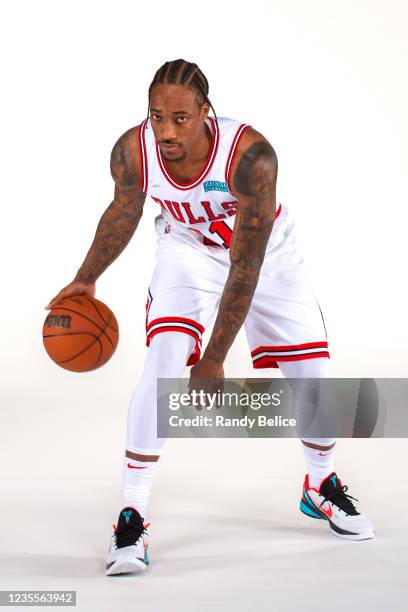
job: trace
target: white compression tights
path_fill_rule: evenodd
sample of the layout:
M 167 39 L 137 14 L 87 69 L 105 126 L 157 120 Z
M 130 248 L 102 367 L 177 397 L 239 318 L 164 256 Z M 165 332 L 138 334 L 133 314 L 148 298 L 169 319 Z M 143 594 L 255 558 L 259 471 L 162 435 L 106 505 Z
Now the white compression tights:
M 151 340 L 146 359 L 142 376 L 131 400 L 128 416 L 127 427 L 126 449 L 136 453 L 150 455 L 157 455 L 167 439 L 157 437 L 157 378 L 180 378 L 184 372 L 189 355 L 193 352 L 195 342 L 194 338 L 187 334 L 178 332 L 164 332 L 156 335 Z
M 193 351 L 195 341 L 191 336 L 178 332 L 167 332 L 156 335 L 152 338 L 146 359 L 142 376 L 131 400 L 128 414 L 126 444 L 126 449 L 133 452 L 149 455 L 158 454 L 165 442 L 165 438 L 158 438 L 156 433 L 157 425 L 156 403 L 157 399 L 157 378 L 178 378 L 182 376 L 188 357 Z M 284 378 L 322 378 L 328 376 L 328 358 L 323 358 L 278 363 Z M 329 445 L 328 440 L 324 439 L 317 443 L 325 446 Z
M 147 506 L 154 476 L 158 465 L 157 458 L 166 439 L 157 437 L 157 378 L 179 378 L 183 375 L 189 355 L 193 352 L 195 340 L 189 335 L 178 332 L 165 332 L 157 335 L 152 338 L 145 362 L 144 369 L 138 385 L 132 397 L 128 414 L 127 426 L 126 449 L 129 453 L 125 453 L 123 469 L 122 507 L 135 507 L 145 519 L 147 514 Z
M 323 479 L 332 472 L 334 468 L 335 452 L 335 438 L 320 438 L 312 439 L 308 438 L 304 441 L 323 448 L 315 448 L 302 444 L 307 469 L 309 476 L 309 482 L 311 487 L 318 489 Z M 329 366 L 327 357 L 296 361 L 279 363 L 280 369 L 285 378 L 324 378 L 329 376 Z
M 327 358 L 314 358 L 312 359 L 308 359 L 296 361 L 279 362 L 279 367 L 282 374 L 285 378 L 323 378 L 328 377 L 329 366 Z

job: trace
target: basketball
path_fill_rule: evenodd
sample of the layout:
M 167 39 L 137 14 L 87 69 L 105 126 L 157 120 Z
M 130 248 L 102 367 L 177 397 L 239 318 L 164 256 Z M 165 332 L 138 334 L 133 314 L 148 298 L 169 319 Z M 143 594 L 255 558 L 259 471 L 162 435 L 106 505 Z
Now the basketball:
M 43 327 L 43 340 L 45 349 L 52 360 L 64 369 L 76 372 L 87 372 L 103 366 L 113 354 L 117 346 L 119 337 L 118 323 L 113 313 L 106 304 L 95 298 L 85 295 L 79 295 L 63 299 L 54 306 L 46 318 Z

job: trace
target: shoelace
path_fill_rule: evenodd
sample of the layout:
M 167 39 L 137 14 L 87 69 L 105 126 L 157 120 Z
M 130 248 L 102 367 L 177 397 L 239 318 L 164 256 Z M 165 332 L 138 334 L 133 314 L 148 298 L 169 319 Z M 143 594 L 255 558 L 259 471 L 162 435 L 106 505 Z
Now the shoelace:
M 336 505 L 348 515 L 355 515 L 360 514 L 357 510 L 354 505 L 350 500 L 352 499 L 356 501 L 360 501 L 345 492 L 348 491 L 348 486 L 344 484 L 341 488 L 339 485 L 336 488 L 325 496 L 323 502 L 319 505 L 322 506 L 327 500 Z
M 139 525 L 134 525 L 130 524 L 120 530 L 116 529 L 114 532 L 114 536 L 115 546 L 118 548 L 134 545 L 137 543 L 142 535 L 147 535 L 147 531 L 145 526 L 143 524 Z

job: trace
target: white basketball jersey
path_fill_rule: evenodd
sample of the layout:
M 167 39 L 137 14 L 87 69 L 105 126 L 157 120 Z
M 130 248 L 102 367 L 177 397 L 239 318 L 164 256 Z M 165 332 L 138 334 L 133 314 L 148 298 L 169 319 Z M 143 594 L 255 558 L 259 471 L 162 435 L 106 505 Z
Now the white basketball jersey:
M 147 346 L 153 337 L 164 332 L 181 332 L 193 338 L 186 360 L 187 365 L 192 365 L 200 359 L 203 332 L 213 323 L 219 307 L 219 300 L 230 272 L 229 247 L 238 203 L 231 190 L 231 169 L 240 139 L 249 125 L 222 116 L 217 123 L 211 118 L 205 119 L 212 133 L 210 152 L 200 174 L 187 184 L 180 183 L 170 173 L 165 159 L 161 157 L 150 122 L 146 119 L 141 125 L 139 140 L 141 165 L 141 187 L 157 204 L 161 212 L 157 224 L 158 242 L 156 266 L 149 287 L 146 308 L 146 324 Z M 294 223 L 287 206 L 279 204 L 254 295 L 244 324 L 253 361 L 254 368 L 278 367 L 283 362 L 329 357 L 327 337 L 321 311 L 308 279 L 294 233 Z
M 229 249 L 236 212 L 237 201 L 231 190 L 231 168 L 239 142 L 245 130 L 251 126 L 223 116 L 218 119 L 218 123 L 211 117 L 207 117 L 206 122 L 210 129 L 212 137 L 209 154 L 200 174 L 188 183 L 182 183 L 176 180 L 169 170 L 166 160 L 161 154 L 155 138 L 150 119 L 146 119 L 141 125 L 139 133 L 139 144 L 141 164 L 141 189 L 161 207 L 161 217 L 169 232 L 175 225 L 178 231 L 197 231 L 202 235 L 205 244 L 217 244 Z

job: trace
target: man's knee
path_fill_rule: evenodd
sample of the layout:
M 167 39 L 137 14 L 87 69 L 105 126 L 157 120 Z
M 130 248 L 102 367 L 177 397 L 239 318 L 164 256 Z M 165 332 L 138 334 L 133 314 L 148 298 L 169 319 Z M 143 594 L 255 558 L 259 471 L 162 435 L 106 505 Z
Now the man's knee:
M 154 362 L 160 372 L 174 372 L 174 376 L 178 376 L 183 372 L 189 358 L 195 349 L 195 338 L 187 334 L 180 332 L 162 332 L 152 337 L 149 346 L 147 359 L 149 363 Z
M 306 359 L 297 361 L 279 362 L 280 369 L 284 377 L 291 378 L 324 378 L 329 377 L 329 362 L 328 358 L 324 358 L 320 358 Z

